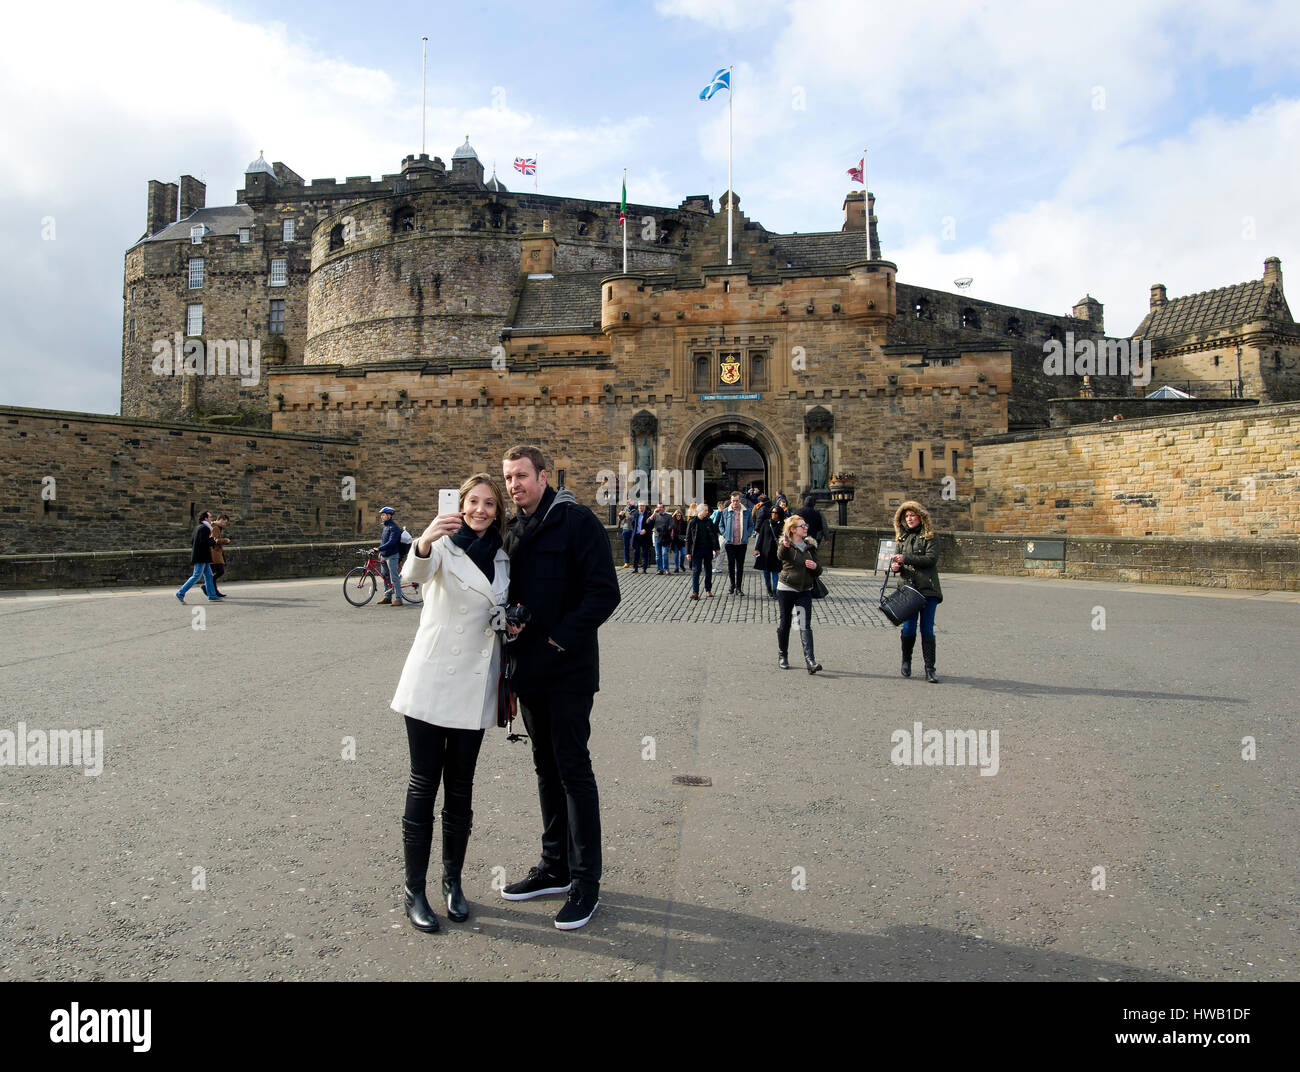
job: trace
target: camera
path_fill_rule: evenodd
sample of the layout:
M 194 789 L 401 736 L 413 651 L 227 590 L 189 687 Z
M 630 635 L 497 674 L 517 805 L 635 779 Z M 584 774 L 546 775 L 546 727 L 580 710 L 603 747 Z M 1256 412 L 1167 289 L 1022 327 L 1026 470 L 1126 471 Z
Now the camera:
M 507 624 L 513 626 L 522 627 L 530 621 L 532 616 L 531 613 L 526 606 L 517 603 L 507 607 L 505 611 L 505 619 Z

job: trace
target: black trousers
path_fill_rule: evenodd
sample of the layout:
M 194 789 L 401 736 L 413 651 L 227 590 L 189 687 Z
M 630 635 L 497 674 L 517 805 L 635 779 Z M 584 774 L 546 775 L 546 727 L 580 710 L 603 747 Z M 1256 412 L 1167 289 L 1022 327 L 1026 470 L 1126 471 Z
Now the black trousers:
M 440 781 L 445 787 L 443 809 L 446 814 L 468 819 L 471 813 L 473 781 L 479 752 L 484 736 L 484 730 L 450 729 L 405 716 L 411 762 L 411 772 L 406 801 L 405 818 L 418 823 L 432 823 L 435 800 Z
M 797 592 L 786 591 L 778 588 L 777 592 L 778 610 L 778 623 L 777 628 L 778 650 L 787 653 L 793 609 L 799 607 L 802 616 L 799 622 L 800 631 L 811 630 L 811 591 Z
M 745 556 L 748 549 L 747 544 L 735 544 L 727 543 L 725 547 L 728 563 L 729 583 L 739 591 L 742 587 L 744 574 Z
M 547 693 L 519 697 L 519 707 L 532 745 L 543 825 L 541 868 L 561 879 L 568 878 L 592 887 L 598 886 L 602 874 L 601 839 L 598 792 L 589 754 L 590 715 L 595 695 L 589 693 Z

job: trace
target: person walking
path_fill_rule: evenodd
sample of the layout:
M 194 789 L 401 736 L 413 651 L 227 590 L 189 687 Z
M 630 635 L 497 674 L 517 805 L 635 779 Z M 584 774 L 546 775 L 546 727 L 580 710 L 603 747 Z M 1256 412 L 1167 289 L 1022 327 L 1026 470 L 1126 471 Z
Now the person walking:
M 706 596 L 712 599 L 712 561 L 718 549 L 718 531 L 708 512 L 707 506 L 702 503 L 697 507 L 696 514 L 687 525 L 685 540 L 686 559 L 691 568 L 692 588 L 690 599 L 695 600 L 699 598 L 700 579 L 703 574 Z
M 620 516 L 621 535 L 623 546 L 623 569 L 630 568 L 632 540 L 634 533 L 637 510 L 631 499 L 628 499 L 625 507 Z
M 817 544 L 807 534 L 807 521 L 795 514 L 785 520 L 777 554 L 782 566 L 777 585 L 778 613 L 777 637 L 780 669 L 789 669 L 788 646 L 792 615 L 797 613 L 802 649 L 809 674 L 816 674 L 822 667 L 815 658 L 811 625 L 811 595 L 815 579 L 824 569 L 817 560 Z
M 730 593 L 743 596 L 744 556 L 753 528 L 750 513 L 742 501 L 739 491 L 731 493 L 729 504 L 721 512 L 719 530 L 725 543 L 730 584 Z
M 223 512 L 212 522 L 212 529 L 213 543 L 211 548 L 212 564 L 213 587 L 219 598 L 225 598 L 227 594 L 220 592 L 217 583 L 227 570 L 224 555 L 224 547 L 232 541 L 226 534 L 226 529 L 229 523 L 229 516 Z
M 385 567 L 385 593 L 378 605 L 388 604 L 394 606 L 404 606 L 401 594 L 400 567 L 401 549 L 401 529 L 394 520 L 394 508 L 386 507 L 381 509 L 380 516 L 383 521 L 380 544 L 377 548 L 377 552 Z
M 914 616 L 902 624 L 901 633 L 902 656 L 901 675 L 910 678 L 912 658 L 919 624 L 926 678 L 929 683 L 939 683 L 936 674 L 936 650 L 934 624 L 938 604 L 943 600 L 937 568 L 938 554 L 930 514 L 919 503 L 909 500 L 899 505 L 894 516 L 894 528 L 897 540 L 896 551 L 891 560 L 891 571 L 899 574 L 926 598 L 925 606 Z
M 621 602 L 618 582 L 605 529 L 588 508 L 577 503 L 571 492 L 549 487 L 547 456 L 536 446 L 516 446 L 506 453 L 502 463 L 506 487 L 518 510 L 507 529 L 506 546 L 511 568 L 510 602 L 524 605 L 532 615 L 510 646 L 511 680 L 532 746 L 542 817 L 542 849 L 539 863 L 523 879 L 503 887 L 502 896 L 511 902 L 567 892 L 568 899 L 553 921 L 558 930 L 584 927 L 598 908 L 602 866 L 599 798 L 588 746 L 594 695 L 599 689 L 598 629 Z
M 504 493 L 498 479 L 480 472 L 466 479 L 459 488 L 459 512 L 436 516 L 414 543 L 398 581 L 419 583 L 424 599 L 419 625 L 390 706 L 405 719 L 411 766 L 402 826 L 405 866 L 404 905 L 410 924 L 422 931 L 434 933 L 440 928 L 425 891 L 432 840 L 433 811 L 440 781 L 443 787 L 442 832 L 442 895 L 450 920 L 463 923 L 470 915 L 462 884 L 462 872 L 472 825 L 472 789 L 477 759 L 486 729 L 496 723 L 503 640 L 492 624 L 506 600 L 510 577 L 508 560 L 503 550 Z
M 218 594 L 216 589 L 211 566 L 213 541 L 210 511 L 204 510 L 200 516 L 192 540 L 192 575 L 175 594 L 178 600 L 184 604 L 187 591 L 201 579 L 209 601 L 216 601 L 225 597 Z
M 648 503 L 639 502 L 636 516 L 633 520 L 633 572 L 636 573 L 639 565 L 642 573 L 647 573 L 652 547 L 652 524 L 653 516 L 648 510 Z
M 754 569 L 762 571 L 766 590 L 770 598 L 776 598 L 778 579 L 781 568 L 781 563 L 777 555 L 778 546 L 783 535 L 783 528 L 786 517 L 785 513 L 779 505 L 773 505 L 756 528 Z

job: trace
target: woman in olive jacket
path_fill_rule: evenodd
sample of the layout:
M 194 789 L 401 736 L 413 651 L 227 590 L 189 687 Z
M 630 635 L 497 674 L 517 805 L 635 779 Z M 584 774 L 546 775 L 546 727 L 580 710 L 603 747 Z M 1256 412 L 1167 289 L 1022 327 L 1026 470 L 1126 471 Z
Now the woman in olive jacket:
M 905 677 L 911 677 L 911 662 L 919 621 L 926 678 L 929 683 L 939 683 L 935 673 L 936 656 L 934 623 L 937 606 L 943 599 L 937 570 L 938 554 L 930 515 L 919 503 L 909 500 L 898 506 L 894 518 L 894 528 L 897 539 L 896 553 L 892 559 L 891 569 L 926 597 L 926 605 L 913 618 L 903 623 L 901 631 L 902 657 L 901 673 Z
M 799 515 L 793 515 L 784 522 L 782 537 L 778 543 L 777 554 L 781 567 L 777 585 L 778 615 L 777 636 L 780 668 L 789 669 L 787 653 L 792 613 L 797 606 L 802 648 L 809 674 L 814 674 L 823 668 L 815 659 L 811 626 L 811 595 L 815 579 L 824 569 L 817 560 L 817 542 L 807 536 L 807 521 Z

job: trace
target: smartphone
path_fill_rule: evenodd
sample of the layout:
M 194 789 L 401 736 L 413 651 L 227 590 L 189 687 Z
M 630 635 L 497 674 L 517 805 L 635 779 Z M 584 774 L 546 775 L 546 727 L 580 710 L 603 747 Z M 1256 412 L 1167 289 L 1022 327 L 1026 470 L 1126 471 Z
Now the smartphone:
M 455 489 L 440 489 L 438 495 L 438 515 L 459 513 L 459 492 Z

